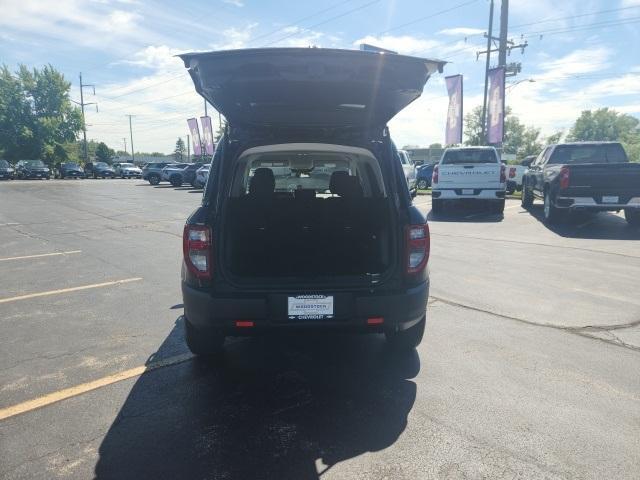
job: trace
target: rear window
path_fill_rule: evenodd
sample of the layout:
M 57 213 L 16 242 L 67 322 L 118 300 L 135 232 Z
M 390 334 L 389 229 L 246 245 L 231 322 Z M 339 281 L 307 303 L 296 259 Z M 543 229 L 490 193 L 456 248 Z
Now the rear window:
M 627 156 L 621 144 L 597 144 L 595 145 L 560 145 L 555 148 L 549 160 L 548 164 L 582 164 L 605 163 L 624 163 L 628 161 Z
M 475 164 L 498 163 L 498 159 L 495 151 L 484 149 L 465 149 L 463 150 L 449 150 L 445 152 L 442 161 L 442 165 L 471 164 Z

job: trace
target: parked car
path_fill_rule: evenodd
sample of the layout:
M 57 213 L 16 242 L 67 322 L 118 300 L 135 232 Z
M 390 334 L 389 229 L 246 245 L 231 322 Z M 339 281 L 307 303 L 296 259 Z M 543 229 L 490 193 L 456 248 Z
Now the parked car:
M 51 173 L 50 169 L 40 160 L 21 160 L 16 164 L 15 171 L 15 177 L 22 179 L 50 179 Z
M 80 165 L 74 162 L 65 162 L 57 164 L 54 170 L 54 176 L 61 179 L 68 178 L 85 178 L 85 175 L 84 171 Z
M 168 162 L 152 162 L 146 164 L 141 170 L 143 179 L 148 181 L 152 185 L 157 185 L 161 182 L 162 169 L 168 165 Z
M 444 62 L 400 55 L 381 55 L 372 52 L 329 49 L 288 48 L 241 50 L 181 55 L 199 93 L 217 107 L 228 121 L 234 138 L 223 136 L 217 148 L 201 206 L 190 216 L 184 228 L 182 282 L 186 339 L 190 351 L 202 355 L 219 352 L 227 335 L 245 335 L 255 331 L 321 330 L 328 329 L 359 332 L 384 332 L 393 346 L 410 350 L 420 343 L 425 328 L 428 291 L 429 230 L 422 212 L 412 205 L 407 187 L 395 180 L 405 176 L 386 124 L 392 117 L 419 96 L 428 78 L 442 69 Z M 316 169 L 329 175 L 312 175 Z
M 441 213 L 444 207 L 444 202 L 475 201 L 489 202 L 492 212 L 499 213 L 504 212 L 506 181 L 506 166 L 501 162 L 497 152 L 494 147 L 456 147 L 446 149 L 437 165 L 433 168 L 432 183 L 432 210 L 434 214 Z
M 400 159 L 409 190 L 415 194 L 416 188 L 416 167 L 410 156 L 408 152 L 404 150 L 398 150 L 398 154 Z
M 622 145 L 617 142 L 574 142 L 547 146 L 538 156 L 525 175 L 523 182 L 522 207 L 529 208 L 537 197 L 544 200 L 544 220 L 549 223 L 557 222 L 567 214 L 576 211 L 624 211 L 627 222 L 633 226 L 640 226 L 640 164 L 630 163 Z
M 205 163 L 193 163 L 189 165 L 182 170 L 182 183 L 186 183 L 189 184 L 195 188 L 195 184 L 196 174 L 197 170 L 201 168 Z
M 89 162 L 91 163 L 86 163 L 84 168 L 86 177 L 92 177 L 95 179 L 99 177 L 104 179 L 107 178 L 115 178 L 115 173 L 114 169 L 105 162 L 97 162 L 93 163 Z
M 206 164 L 199 168 L 196 172 L 196 176 L 194 182 L 194 188 L 202 188 L 206 185 L 210 172 L 211 164 Z
M 125 178 L 142 178 L 142 170 L 136 166 L 132 163 L 121 162 L 115 165 L 114 172 L 115 172 L 115 176 L 119 176 L 124 179 Z
M 172 163 L 174 164 L 169 164 L 164 167 L 161 172 L 161 179 L 170 183 L 175 187 L 181 186 L 183 182 L 183 170 L 190 164 L 186 163 Z
M 432 164 L 424 164 L 416 167 L 416 184 L 417 188 L 423 190 L 431 187 L 432 177 L 434 165 Z
M 11 180 L 14 178 L 14 174 L 15 170 L 14 169 L 8 161 L 1 159 L 0 160 L 0 179 L 4 179 Z

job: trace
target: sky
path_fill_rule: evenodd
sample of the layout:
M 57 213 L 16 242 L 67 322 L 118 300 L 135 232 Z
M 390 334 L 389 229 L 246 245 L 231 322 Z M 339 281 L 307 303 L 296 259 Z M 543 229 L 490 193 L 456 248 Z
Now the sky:
M 78 73 L 82 72 L 84 83 L 96 86 L 85 90 L 85 101 L 99 104 L 86 107 L 87 138 L 105 142 L 113 149 L 124 149 L 124 137 L 130 152 L 128 114 L 132 115 L 135 151 L 172 153 L 177 137 L 185 139 L 188 132 L 186 118 L 204 115 L 204 100 L 196 94 L 183 63 L 175 55 L 183 52 L 262 47 L 321 47 L 357 49 L 363 41 L 404 54 L 448 60 L 443 74 L 434 75 L 426 85 L 422 97 L 398 114 L 389 124 L 395 144 L 424 146 L 443 141 L 448 99 L 443 76 L 459 74 L 464 75 L 465 113 L 482 102 L 485 60 L 475 53 L 485 49 L 489 10 L 489 0 L 455 0 L 448 2 L 425 0 L 336 0 L 308 2 L 297 0 L 187 0 L 182 2 L 141 0 L 0 0 L 0 62 L 14 69 L 21 63 L 33 68 L 53 64 L 72 83 L 71 98 L 80 101 Z M 567 130 L 583 110 L 605 107 L 640 117 L 640 0 L 510 0 L 509 36 L 516 43 L 528 42 L 525 52 L 513 51 L 507 61 L 522 63 L 522 73 L 508 80 L 506 103 L 524 124 L 539 127 L 544 135 Z M 500 0 L 495 1 L 494 36 L 499 23 Z M 219 115 L 209 106 L 215 130 Z

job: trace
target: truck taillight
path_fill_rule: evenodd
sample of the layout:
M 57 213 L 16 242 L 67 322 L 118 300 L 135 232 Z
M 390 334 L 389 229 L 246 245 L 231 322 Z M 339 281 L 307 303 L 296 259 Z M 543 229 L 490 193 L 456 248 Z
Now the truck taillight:
M 411 274 L 415 274 L 421 272 L 426 266 L 428 261 L 430 250 L 430 234 L 428 224 L 421 224 L 419 225 L 410 225 L 406 227 L 405 234 L 406 264 L 406 273 Z
M 203 225 L 191 225 L 187 224 L 184 228 L 183 235 L 183 248 L 184 260 L 190 272 L 194 274 L 197 278 L 206 279 L 210 279 L 212 271 L 212 257 L 211 252 L 212 248 L 212 237 L 210 228 Z
M 433 170 L 432 177 L 432 184 L 438 183 L 439 177 L 439 167 L 440 166 L 436 165 Z
M 561 168 L 560 173 L 560 188 L 562 189 L 566 189 L 569 187 L 570 183 L 570 169 L 566 166 Z
M 516 174 L 516 167 L 510 167 L 509 172 L 509 178 L 515 178 Z
M 506 168 L 505 164 L 501 164 L 500 175 L 500 183 L 505 183 L 506 181 Z

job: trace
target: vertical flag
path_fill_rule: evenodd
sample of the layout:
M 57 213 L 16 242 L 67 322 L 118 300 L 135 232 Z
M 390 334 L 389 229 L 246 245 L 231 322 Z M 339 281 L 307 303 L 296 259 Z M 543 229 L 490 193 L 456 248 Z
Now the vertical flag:
M 445 135 L 445 145 L 462 144 L 463 120 L 463 75 L 450 76 L 445 78 L 446 85 L 449 97 L 449 103 Z
M 199 131 L 198 123 L 196 118 L 192 118 L 187 120 L 189 129 L 191 133 L 194 155 L 198 156 L 202 155 L 202 146 Z
M 488 133 L 487 137 L 488 143 L 493 144 L 502 143 L 504 134 L 505 92 L 505 71 L 504 67 L 500 67 L 489 70 L 488 114 L 487 121 L 487 125 Z
M 214 151 L 214 147 L 213 134 L 212 126 L 211 117 L 207 116 L 200 117 L 202 127 L 203 143 L 205 149 L 206 155 L 213 155 Z

